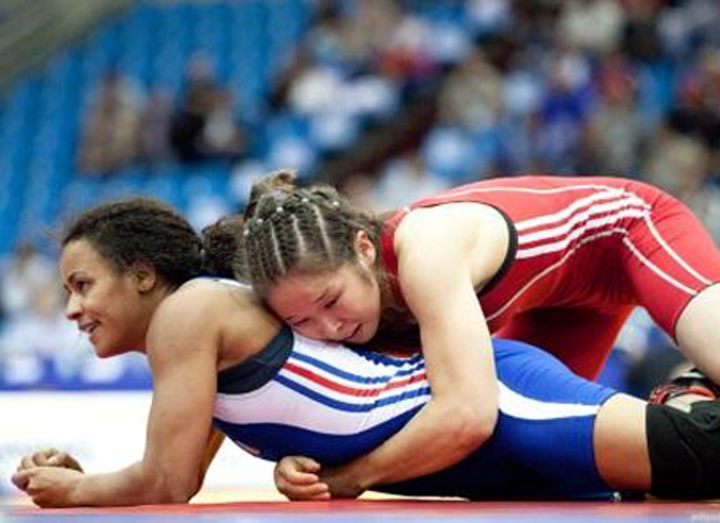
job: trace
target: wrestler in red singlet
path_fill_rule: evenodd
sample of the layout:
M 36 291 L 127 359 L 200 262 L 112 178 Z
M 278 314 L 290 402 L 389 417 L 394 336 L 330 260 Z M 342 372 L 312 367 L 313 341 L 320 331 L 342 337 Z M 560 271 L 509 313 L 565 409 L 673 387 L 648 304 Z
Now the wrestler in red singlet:
M 673 336 L 678 318 L 689 301 L 704 288 L 720 280 L 720 254 L 711 238 L 697 219 L 683 204 L 656 188 L 633 180 L 605 177 L 573 177 L 527 176 L 483 181 L 455 188 L 412 204 L 390 216 L 381 240 L 383 262 L 390 274 L 397 276 L 397 261 L 393 248 L 394 233 L 401 220 L 411 209 L 460 202 L 477 202 L 492 206 L 504 215 L 509 227 L 511 240 L 504 264 L 492 280 L 479 291 L 479 299 L 491 330 L 497 336 L 523 340 L 548 349 L 580 375 L 590 378 L 597 376 L 624 322 L 634 307 L 643 306 L 666 332 Z M 390 278 L 397 299 L 403 303 L 395 278 Z

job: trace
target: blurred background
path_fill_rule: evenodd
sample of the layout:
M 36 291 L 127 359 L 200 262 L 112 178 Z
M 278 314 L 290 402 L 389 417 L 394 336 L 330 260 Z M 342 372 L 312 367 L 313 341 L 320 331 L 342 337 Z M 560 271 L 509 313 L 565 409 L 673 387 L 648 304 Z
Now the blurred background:
M 523 173 L 616 175 L 647 180 L 678 196 L 698 214 L 715 238 L 720 238 L 720 3 L 715 0 L 230 0 L 224 1 L 0 0 L 0 416 L 9 423 L 0 425 L 0 473 L 22 453 L 44 443 L 60 445 L 39 428 L 51 418 L 68 430 L 67 443 L 80 453 L 89 451 L 76 440 L 78 427 L 59 411 L 72 405 L 90 408 L 99 391 L 145 391 L 151 386 L 143 358 L 135 354 L 99 362 L 86 341 L 63 316 L 63 300 L 56 273 L 56 232 L 74 213 L 104 200 L 138 194 L 159 197 L 183 212 L 198 229 L 243 207 L 252 180 L 278 166 L 297 168 L 303 182 L 331 182 L 357 204 L 374 211 L 383 211 L 449 186 L 490 177 Z M 601 381 L 640 395 L 683 360 L 641 310 L 624 330 Z M 130 409 L 126 417 L 138 425 L 140 453 L 145 417 Z M 85 419 L 107 413 L 109 404 L 104 399 Z M 139 392 L 139 408 L 144 409 L 146 394 Z M 120 423 L 117 409 L 107 423 Z

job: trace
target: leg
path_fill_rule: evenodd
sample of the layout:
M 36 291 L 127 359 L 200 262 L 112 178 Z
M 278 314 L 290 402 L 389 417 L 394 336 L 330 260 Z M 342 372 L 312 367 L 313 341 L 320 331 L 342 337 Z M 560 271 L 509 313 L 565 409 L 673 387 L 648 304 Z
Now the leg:
M 604 483 L 607 488 L 651 493 L 657 496 L 678 499 L 700 499 L 720 497 L 720 400 L 709 401 L 703 396 L 676 398 L 678 409 L 665 405 L 649 405 L 643 401 L 611 390 L 573 375 L 559 362 L 546 353 L 515 342 L 499 340 L 494 345 L 500 389 L 500 417 L 493 443 L 528 470 L 528 474 L 541 478 L 546 486 L 545 494 L 566 495 L 601 491 Z M 689 413 L 682 409 L 688 400 L 694 401 Z M 596 405 L 595 411 L 586 409 Z
M 597 414 L 594 435 L 594 448 L 599 474 L 614 489 L 649 492 L 656 496 L 669 499 L 693 499 L 716 498 L 720 493 L 720 465 L 720 401 L 708 401 L 706 397 L 689 394 L 672 400 L 666 405 L 649 405 L 638 399 L 619 394 L 607 401 Z
M 676 340 L 684 354 L 715 381 L 720 381 L 720 286 L 714 284 L 720 281 L 720 252 L 702 225 L 683 204 L 662 193 L 657 199 L 649 216 L 632 226 L 624 240 L 627 248 L 624 263 L 632 290 L 639 304 L 645 307 L 657 323 Z
M 650 490 L 651 480 L 651 472 L 645 425 L 646 402 L 624 394 L 617 394 L 607 401 L 597 414 L 594 430 L 594 445 L 597 467 L 602 478 L 614 489 L 646 492 Z
M 614 394 L 613 390 L 574 375 L 558 360 L 543 350 L 510 340 L 494 340 L 493 346 L 499 381 L 500 393 L 499 400 L 500 414 L 497 427 L 491 439 L 460 463 L 439 473 L 395 485 L 381 486 L 382 490 L 407 494 L 458 495 L 475 499 L 494 498 L 520 498 L 561 499 L 603 496 L 609 498 L 612 490 L 598 473 L 593 445 L 593 432 L 597 413 Z
M 716 284 L 706 288 L 691 300 L 678 319 L 675 330 L 676 339 L 683 353 L 715 382 L 720 382 L 720 332 L 717 328 L 720 324 L 720 285 Z
M 720 496 L 720 400 L 694 402 L 689 412 L 680 411 L 665 405 L 649 405 L 646 411 L 648 448 L 652 470 L 651 493 L 659 497 L 675 499 L 713 499 Z

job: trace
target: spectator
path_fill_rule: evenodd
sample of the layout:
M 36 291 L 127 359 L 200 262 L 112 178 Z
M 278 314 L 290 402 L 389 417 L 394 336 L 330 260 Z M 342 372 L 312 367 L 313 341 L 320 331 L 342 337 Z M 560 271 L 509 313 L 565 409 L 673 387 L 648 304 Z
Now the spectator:
M 142 160 L 150 163 L 164 160 L 169 158 L 171 154 L 170 141 L 170 125 L 172 117 L 173 102 L 172 95 L 168 90 L 157 86 L 150 94 L 145 112 L 142 116 L 140 128 L 140 155 Z
M 1 308 L 9 319 L 22 315 L 30 311 L 36 295 L 44 289 L 55 285 L 56 277 L 55 264 L 40 253 L 31 242 L 24 242 L 19 247 L 15 255 L 0 276 Z
M 487 129 L 496 125 L 501 105 L 502 83 L 502 77 L 498 72 L 484 57 L 481 49 L 474 49 L 456 69 L 450 73 L 441 88 L 439 106 L 440 118 L 447 123 L 460 125 L 469 130 Z
M 204 55 L 197 55 L 191 61 L 188 70 L 188 81 L 187 94 L 179 112 L 172 118 L 170 135 L 172 148 L 181 162 L 195 162 L 211 159 L 223 159 L 238 160 L 246 149 L 246 137 L 234 118 L 232 98 L 229 93 L 215 83 L 211 71 L 211 67 Z
M 401 158 L 390 162 L 376 184 L 375 199 L 380 210 L 386 211 L 400 208 L 410 202 L 436 193 L 448 186 L 448 181 L 433 174 L 424 164 L 418 151 L 414 151 Z
M 138 139 L 144 102 L 142 93 L 132 82 L 115 71 L 112 71 L 102 78 L 99 88 L 84 121 L 78 160 L 79 167 L 82 171 L 94 174 L 111 172 L 130 165 L 138 157 Z

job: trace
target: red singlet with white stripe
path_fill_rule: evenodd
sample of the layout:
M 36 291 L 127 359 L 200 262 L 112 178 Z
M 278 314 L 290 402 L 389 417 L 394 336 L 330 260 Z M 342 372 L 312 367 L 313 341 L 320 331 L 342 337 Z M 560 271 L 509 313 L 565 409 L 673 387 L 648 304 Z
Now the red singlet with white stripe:
M 511 244 L 506 261 L 496 277 L 479 292 L 479 299 L 491 331 L 496 336 L 522 340 L 544 348 L 556 355 L 575 372 L 587 378 L 595 378 L 603 365 L 625 320 L 634 307 L 643 306 L 666 332 L 673 336 L 677 320 L 687 303 L 704 288 L 720 280 L 720 253 L 700 222 L 683 204 L 655 187 L 628 179 L 605 177 L 526 176 L 494 179 L 462 186 L 416 202 L 393 214 L 387 221 L 381 240 L 382 260 L 390 275 L 397 276 L 397 261 L 393 246 L 395 229 L 410 209 L 459 202 L 477 202 L 492 206 L 504 214 L 510 226 Z M 403 302 L 396 278 L 390 277 L 398 301 Z

